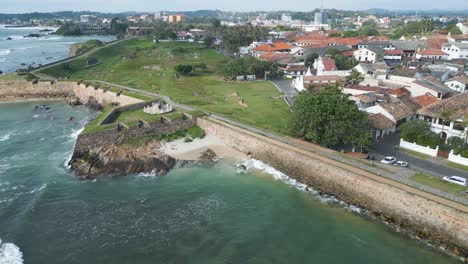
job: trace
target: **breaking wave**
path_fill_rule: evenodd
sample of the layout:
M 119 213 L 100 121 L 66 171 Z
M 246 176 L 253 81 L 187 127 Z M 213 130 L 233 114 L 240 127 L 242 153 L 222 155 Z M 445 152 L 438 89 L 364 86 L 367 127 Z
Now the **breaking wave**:
M 3 264 L 19 264 L 24 263 L 23 258 L 23 253 L 21 252 L 19 247 L 12 243 L 2 243 L 2 241 L 0 238 L 0 263 Z
M 10 133 L 8 133 L 0 137 L 0 142 L 6 141 L 9 140 L 12 134 Z
M 12 51 L 11 49 L 7 49 L 5 50 L 0 50 L 0 56 L 5 56 L 9 55 Z
M 296 180 L 291 178 L 285 174 L 268 165 L 261 161 L 253 159 L 251 159 L 242 164 L 249 170 L 255 169 L 271 175 L 272 175 L 275 180 L 278 180 L 298 190 L 306 192 L 313 196 L 314 198 L 323 203 L 337 206 L 341 206 L 352 212 L 360 214 L 366 212 L 365 210 L 359 207 L 354 205 L 350 205 L 342 201 L 331 195 L 322 194 L 317 190 L 304 184 L 299 182 Z

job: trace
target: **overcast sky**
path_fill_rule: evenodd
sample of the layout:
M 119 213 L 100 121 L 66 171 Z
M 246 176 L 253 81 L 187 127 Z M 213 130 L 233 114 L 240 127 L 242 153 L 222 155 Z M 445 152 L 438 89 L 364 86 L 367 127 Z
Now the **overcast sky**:
M 311 10 L 320 6 L 320 0 L 262 0 L 232 0 L 228 1 L 208 0 L 0 0 L 0 13 L 12 13 L 59 11 L 67 10 L 79 11 L 83 10 L 109 12 L 134 11 L 145 11 L 150 12 L 162 10 L 173 11 L 188 11 L 204 9 L 218 9 L 228 11 L 281 10 L 304 11 Z M 333 8 L 359 10 L 371 8 L 398 9 L 418 9 L 422 10 L 433 9 L 442 9 L 455 10 L 468 9 L 468 0 L 361 0 L 324 0 L 324 8 Z

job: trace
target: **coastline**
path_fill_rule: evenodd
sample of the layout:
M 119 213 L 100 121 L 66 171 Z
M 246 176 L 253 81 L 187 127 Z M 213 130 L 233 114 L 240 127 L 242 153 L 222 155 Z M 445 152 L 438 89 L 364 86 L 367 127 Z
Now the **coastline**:
M 39 98 L 41 97 L 35 98 L 17 97 L 2 97 L 4 98 L 0 98 L 0 104 L 14 103 L 29 102 L 54 101 L 63 101 L 63 98 Z
M 163 142 L 160 151 L 178 160 L 193 161 L 199 160 L 199 158 L 202 154 L 208 150 L 212 150 L 216 154 L 217 158 L 233 158 L 241 162 L 244 162 L 250 158 L 247 155 L 230 147 L 224 143 L 221 139 L 212 134 L 208 134 L 202 139 L 196 139 L 191 142 L 184 142 L 184 139 L 180 139 L 172 142 Z

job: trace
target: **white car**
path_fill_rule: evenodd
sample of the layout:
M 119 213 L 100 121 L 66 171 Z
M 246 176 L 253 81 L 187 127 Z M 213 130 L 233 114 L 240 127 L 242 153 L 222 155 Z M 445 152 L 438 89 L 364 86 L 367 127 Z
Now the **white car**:
M 404 161 L 397 161 L 395 164 L 394 162 L 394 166 L 397 166 L 405 168 L 409 167 L 409 163 Z
M 450 177 L 444 177 L 443 180 L 459 185 L 466 186 L 468 186 L 468 180 L 465 178 L 457 176 L 452 176 Z
M 381 163 L 386 164 L 390 164 L 390 165 L 395 163 L 397 161 L 396 158 L 392 157 L 385 157 L 382 161 L 381 159 Z

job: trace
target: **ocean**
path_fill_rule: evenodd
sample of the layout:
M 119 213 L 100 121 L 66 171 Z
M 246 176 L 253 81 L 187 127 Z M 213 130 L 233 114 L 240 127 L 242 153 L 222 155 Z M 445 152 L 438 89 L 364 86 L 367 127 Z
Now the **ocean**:
M 98 39 L 102 41 L 111 41 L 115 39 L 115 36 L 91 36 L 65 37 L 57 35 L 49 35 L 38 38 L 25 38 L 24 36 L 31 34 L 47 34 L 47 32 L 39 32 L 45 28 L 40 27 L 22 28 L 7 28 L 0 24 L 0 70 L 4 73 L 9 73 L 21 68 L 26 68 L 31 65 L 47 64 L 68 57 L 70 45 L 75 43 L 84 42 L 91 39 Z M 11 38 L 11 40 L 6 39 Z
M 167 175 L 159 177 L 144 174 L 121 177 L 102 177 L 96 180 L 83 181 L 74 176 L 67 168 L 66 163 L 72 152 L 76 138 L 84 124 L 96 115 L 85 108 L 66 106 L 59 102 L 44 102 L 52 107 L 49 112 L 36 111 L 32 109 L 41 102 L 0 104 L 0 263 L 104 263 L 325 263 L 329 264 L 394 263 L 455 263 L 455 260 L 360 214 L 358 208 L 348 208 L 335 199 L 318 196 L 274 169 L 258 161 L 248 161 L 248 173 L 240 175 L 236 173 L 233 160 L 223 160 L 211 165 L 174 169 Z

